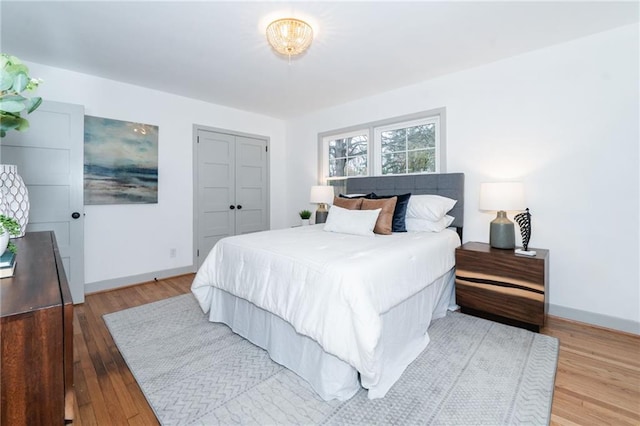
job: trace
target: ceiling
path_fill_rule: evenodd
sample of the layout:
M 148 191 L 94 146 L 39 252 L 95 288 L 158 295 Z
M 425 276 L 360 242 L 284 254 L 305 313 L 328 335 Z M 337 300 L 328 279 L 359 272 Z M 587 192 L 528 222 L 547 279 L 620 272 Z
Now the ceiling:
M 0 5 L 2 51 L 30 61 L 90 74 L 284 119 L 415 83 L 638 21 L 638 2 L 504 2 L 457 1 L 391 2 L 264 2 L 94 1 L 42 2 L 1 0 Z M 316 37 L 307 53 L 290 61 L 273 52 L 267 44 L 264 32 L 269 21 L 285 15 L 305 19 L 314 27 Z

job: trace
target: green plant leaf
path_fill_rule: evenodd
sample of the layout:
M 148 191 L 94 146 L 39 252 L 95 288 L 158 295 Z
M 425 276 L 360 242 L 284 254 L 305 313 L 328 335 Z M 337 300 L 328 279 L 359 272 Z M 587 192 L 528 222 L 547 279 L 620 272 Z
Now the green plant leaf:
M 29 128 L 29 120 L 28 120 L 25 118 L 19 118 L 18 121 L 18 127 L 16 127 L 16 130 L 20 132 L 23 132 Z
M 7 57 L 10 63 L 12 64 L 21 65 L 22 63 L 18 58 L 12 55 L 7 55 Z
M 42 102 L 42 98 L 40 97 L 34 97 L 29 99 L 28 100 L 26 105 L 27 111 L 28 115 L 29 114 L 34 111 L 40 106 Z
M 19 72 L 15 75 L 14 80 L 13 87 L 15 91 L 19 93 L 25 90 L 30 80 L 29 76 L 24 72 Z
M 19 127 L 21 118 L 14 115 L 6 114 L 0 114 L 0 129 L 6 134 L 7 130 L 15 129 Z
M 7 250 L 15 254 L 17 254 L 17 246 L 11 241 L 10 240 L 7 246 Z
M 29 128 L 29 120 L 28 120 L 25 118 L 20 117 L 19 119 L 18 117 L 18 125 L 16 126 L 16 130 L 20 132 L 23 132 Z
M 42 104 L 42 98 L 38 97 L 25 97 L 21 96 L 21 92 L 35 89 L 42 81 L 36 78 L 30 79 L 28 67 L 16 57 L 0 52 L 0 137 L 5 137 L 8 131 L 12 129 L 23 131 L 29 128 L 29 123 L 27 119 L 20 116 L 21 112 L 25 110 L 30 113 L 36 110 Z
M 9 101 L 22 102 L 22 103 L 28 99 L 28 98 L 16 93 L 9 93 L 11 94 L 7 94 L 0 96 L 0 101 Z
M 17 237 L 20 233 L 20 226 L 17 220 L 2 214 L 0 214 L 0 227 L 8 232 L 10 236 Z
M 19 123 L 18 125 L 15 129 L 18 131 L 23 131 L 27 130 L 30 126 L 28 120 L 24 118 L 20 118 L 18 119 Z
M 0 69 L 0 91 L 5 91 L 10 89 L 13 85 L 13 78 L 11 74 L 7 72 L 3 69 Z
M 15 76 L 19 73 L 24 73 L 28 75 L 28 67 L 24 65 L 21 63 L 16 63 L 12 62 L 11 64 L 5 67 L 5 70 Z
M 0 102 L 0 110 L 7 112 L 17 113 L 25 109 L 25 107 L 24 102 L 1 99 Z
M 309 219 L 311 216 L 312 215 L 311 211 L 307 210 L 303 210 L 299 212 L 299 217 L 300 215 L 301 219 Z

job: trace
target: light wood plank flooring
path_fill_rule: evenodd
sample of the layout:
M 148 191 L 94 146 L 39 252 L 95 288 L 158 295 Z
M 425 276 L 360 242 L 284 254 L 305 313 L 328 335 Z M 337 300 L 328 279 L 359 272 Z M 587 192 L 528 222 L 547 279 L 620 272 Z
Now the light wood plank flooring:
M 560 339 L 560 354 L 552 410 L 551 422 L 555 425 L 640 425 L 640 336 L 625 334 L 551 317 L 542 332 Z M 179 295 L 188 292 L 193 274 L 87 296 L 84 304 L 75 306 L 74 321 L 74 372 L 76 399 L 74 425 L 157 425 L 157 420 L 112 339 L 102 319 L 104 314 Z

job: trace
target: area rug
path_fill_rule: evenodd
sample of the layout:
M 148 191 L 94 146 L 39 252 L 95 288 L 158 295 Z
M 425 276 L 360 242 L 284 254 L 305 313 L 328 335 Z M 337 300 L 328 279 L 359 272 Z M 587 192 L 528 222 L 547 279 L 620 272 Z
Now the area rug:
M 118 347 L 162 425 L 258 424 L 263 425 L 325 424 L 478 425 L 549 424 L 550 413 L 558 354 L 558 339 L 455 312 L 433 322 L 429 329 L 431 342 L 425 350 L 408 368 L 384 398 L 370 401 L 363 389 L 348 401 L 322 401 L 303 379 L 271 360 L 266 352 L 235 334 L 225 325 L 209 323 L 191 293 L 106 315 L 104 319 Z

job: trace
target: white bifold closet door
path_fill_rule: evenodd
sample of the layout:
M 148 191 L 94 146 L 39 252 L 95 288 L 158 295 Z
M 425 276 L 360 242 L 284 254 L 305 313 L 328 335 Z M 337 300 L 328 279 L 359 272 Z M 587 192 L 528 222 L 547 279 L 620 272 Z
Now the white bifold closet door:
M 217 240 L 229 236 L 265 230 L 268 230 L 268 154 L 267 139 L 246 136 L 229 133 L 197 129 L 195 186 L 196 190 L 196 256 L 198 269 Z

